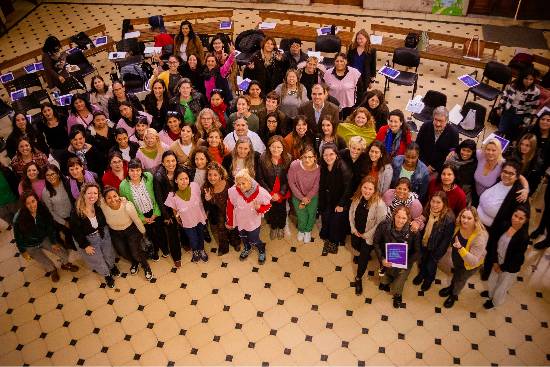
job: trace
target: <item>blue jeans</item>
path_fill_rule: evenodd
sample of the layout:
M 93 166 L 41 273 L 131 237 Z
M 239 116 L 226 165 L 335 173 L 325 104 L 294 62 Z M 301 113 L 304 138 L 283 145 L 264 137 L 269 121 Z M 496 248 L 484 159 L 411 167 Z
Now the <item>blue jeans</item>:
M 191 247 L 193 251 L 200 250 L 204 250 L 204 224 L 198 223 L 195 227 L 187 228 L 183 227 L 183 230 L 187 236 Z
M 239 235 L 244 245 L 244 250 L 251 250 L 252 246 L 256 246 L 261 254 L 265 252 L 265 243 L 262 242 L 259 236 L 261 226 L 251 231 L 239 230 Z

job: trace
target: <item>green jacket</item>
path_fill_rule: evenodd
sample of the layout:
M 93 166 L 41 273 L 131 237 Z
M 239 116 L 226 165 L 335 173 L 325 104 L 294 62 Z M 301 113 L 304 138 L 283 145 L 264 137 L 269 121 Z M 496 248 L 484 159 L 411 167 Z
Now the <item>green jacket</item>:
M 27 232 L 22 229 L 19 222 L 20 210 L 14 215 L 13 226 L 14 236 L 16 244 L 20 252 L 21 253 L 25 252 L 27 248 L 32 248 L 40 246 L 45 238 L 49 238 L 52 244 L 56 243 L 56 233 L 52 217 L 41 215 L 37 215 L 35 225 L 32 230 Z
M 155 199 L 153 184 L 153 178 L 152 174 L 148 172 L 144 172 L 143 177 L 145 184 L 146 189 L 153 204 L 153 213 L 157 216 L 161 216 L 161 212 L 158 204 Z M 134 204 L 139 218 L 143 221 L 145 217 L 136 204 L 134 199 L 129 180 L 125 178 L 120 184 L 119 189 L 120 195 L 124 197 Z

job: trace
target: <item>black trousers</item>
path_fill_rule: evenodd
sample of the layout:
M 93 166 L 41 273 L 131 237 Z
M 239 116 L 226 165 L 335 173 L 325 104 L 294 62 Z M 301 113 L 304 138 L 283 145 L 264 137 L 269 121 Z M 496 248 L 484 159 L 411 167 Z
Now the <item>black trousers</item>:
M 165 254 L 169 254 L 169 248 L 165 239 L 163 225 L 162 217 L 158 216 L 151 224 L 144 224 L 146 230 L 146 234 L 150 241 L 152 242 L 155 253 L 158 253 L 159 249 Z M 152 209 L 149 213 L 144 213 L 145 218 L 150 218 L 153 214 Z
M 63 244 L 63 247 L 68 250 L 75 250 L 76 252 L 76 248 L 73 239 L 72 233 L 70 228 L 64 226 L 64 225 L 54 221 L 54 227 L 56 231 L 56 237 L 59 242 L 59 243 Z M 62 239 L 61 234 L 63 234 L 63 238 Z
M 285 227 L 287 214 L 286 211 L 286 205 L 287 201 L 283 200 L 282 202 L 271 202 L 271 206 L 270 210 L 266 214 L 266 220 L 269 225 L 274 229 L 281 229 Z
M 351 243 L 353 248 L 359 251 L 359 257 L 356 278 L 362 278 L 367 270 L 368 264 L 371 259 L 371 253 L 374 249 L 374 247 L 370 245 L 362 238 L 352 234 L 351 237 Z
M 167 243 L 170 253 L 174 261 L 180 261 L 182 257 L 181 242 L 180 232 L 179 227 L 175 218 L 171 217 L 171 223 L 166 224 L 162 218 L 163 230 L 163 234 L 165 238 L 165 243 Z
M 147 267 L 146 255 L 142 249 L 141 244 L 143 236 L 133 222 L 129 227 L 123 230 L 110 230 L 112 243 L 118 254 L 133 264 L 138 263 L 142 264 L 143 267 Z

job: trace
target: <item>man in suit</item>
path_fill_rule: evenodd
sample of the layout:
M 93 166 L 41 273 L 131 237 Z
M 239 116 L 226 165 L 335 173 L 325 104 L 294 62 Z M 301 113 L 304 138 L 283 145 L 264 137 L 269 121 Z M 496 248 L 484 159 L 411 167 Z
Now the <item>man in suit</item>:
M 320 84 L 315 84 L 312 88 L 311 97 L 311 101 L 306 102 L 299 107 L 298 112 L 299 115 L 305 115 L 309 123 L 315 125 L 320 132 L 320 116 L 330 115 L 335 123 L 339 122 L 339 107 L 333 103 L 328 101 L 328 89 Z
M 419 159 L 426 165 L 429 170 L 431 175 L 441 172 L 442 167 L 449 152 L 457 147 L 459 142 L 459 136 L 457 130 L 453 125 L 448 123 L 448 110 L 443 106 L 439 106 L 433 110 L 433 122 L 424 123 L 421 127 L 417 136 L 416 142 L 420 147 L 420 154 Z

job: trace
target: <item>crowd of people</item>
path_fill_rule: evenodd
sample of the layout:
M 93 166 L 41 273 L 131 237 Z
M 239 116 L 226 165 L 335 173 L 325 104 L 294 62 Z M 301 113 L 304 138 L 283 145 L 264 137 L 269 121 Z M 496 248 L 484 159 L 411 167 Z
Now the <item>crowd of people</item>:
M 313 246 L 315 224 L 320 217 L 321 257 L 337 253 L 350 235 L 356 268 L 355 293 L 363 294 L 362 280 L 371 259 L 380 272 L 379 290 L 392 293 L 394 307 L 401 307 L 404 284 L 417 263 L 418 272 L 411 283 L 427 293 L 435 279 L 438 269 L 453 269 L 450 285 L 438 291 L 446 307 L 452 307 L 469 278 L 478 271 L 487 282 L 485 308 L 501 305 L 522 264 L 529 239 L 529 198 L 549 174 L 550 112 L 535 115 L 537 91 L 531 70 L 522 72 L 506 91 L 496 109 L 504 132 L 511 142 L 504 152 L 499 138 L 488 139 L 479 150 L 473 139 L 460 141 L 456 128 L 448 122 L 448 112 L 444 105 L 433 110 L 433 121 L 422 124 L 414 140 L 402 110 L 389 109 L 382 92 L 372 88 L 376 70 L 376 53 L 365 30 L 358 32 L 347 54 L 337 54 L 332 68 L 323 68 L 317 58 L 303 54 L 300 39 L 291 39 L 289 52 L 279 53 L 275 39 L 266 36 L 260 49 L 244 67 L 244 76 L 252 80 L 244 93 L 237 93 L 235 48 L 222 37 L 214 37 L 206 54 L 190 23 L 184 21 L 174 41 L 173 53 L 155 69 L 143 103 L 119 81 L 107 82 L 100 76 L 93 76 L 88 93 L 73 95 L 68 111 L 46 102 L 42 105 L 41 118 L 31 124 L 25 114 L 16 111 L 6 149 L 12 164 L 0 170 L 0 215 L 13 226 L 16 245 L 25 258 L 36 260 L 58 282 L 60 275 L 45 251 L 58 255 L 62 270 L 77 272 L 79 267 L 68 262 L 68 251 L 78 251 L 87 266 L 105 278 L 106 286 L 113 287 L 120 272 L 114 259 L 119 255 L 130 263 L 129 274 L 136 275 L 141 267 L 147 280 L 154 278 L 149 262 L 170 257 L 178 269 L 187 250 L 193 263 L 210 259 L 204 245 L 215 240 L 219 257 L 236 250 L 242 261 L 256 251 L 260 265 L 265 262 L 271 241 L 287 237 L 295 216 L 298 237 L 288 239 Z M 49 38 L 44 47 L 45 57 L 50 58 L 47 74 L 53 88 L 65 80 L 64 68 L 56 69 L 61 47 Z M 407 243 L 407 265 L 399 268 L 387 260 L 386 243 Z M 547 208 L 540 226 L 530 237 L 548 236 L 534 246 L 540 250 L 550 246 Z M 260 235 L 262 219 L 269 225 L 269 240 Z M 549 206 L 547 189 L 544 202 Z

